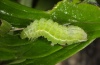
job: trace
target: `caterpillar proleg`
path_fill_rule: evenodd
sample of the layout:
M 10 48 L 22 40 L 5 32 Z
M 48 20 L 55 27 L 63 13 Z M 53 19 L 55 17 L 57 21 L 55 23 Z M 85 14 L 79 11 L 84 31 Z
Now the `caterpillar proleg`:
M 81 28 L 77 26 L 72 25 L 66 26 L 61 25 L 56 22 L 52 21 L 54 20 L 49 19 L 49 20 L 42 18 L 40 20 L 36 20 L 28 26 L 26 26 L 28 27 L 24 29 L 21 33 L 21 35 L 20 35 L 22 39 L 28 38 L 31 39 L 35 39 L 41 36 L 44 36 L 42 37 L 47 38 L 47 40 L 52 42 L 52 45 L 58 44 L 63 45 L 68 44 L 69 45 L 75 43 L 82 42 L 87 40 L 87 35 L 85 31 Z

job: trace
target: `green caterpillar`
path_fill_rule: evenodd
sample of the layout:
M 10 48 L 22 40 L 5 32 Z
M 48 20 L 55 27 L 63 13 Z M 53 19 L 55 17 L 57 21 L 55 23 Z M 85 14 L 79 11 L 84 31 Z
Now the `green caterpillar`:
M 69 45 L 75 43 L 82 42 L 87 40 L 87 35 L 84 30 L 77 26 L 70 25 L 68 26 L 59 25 L 57 22 L 52 22 L 54 21 L 50 19 L 48 20 L 47 20 L 43 18 L 39 19 L 41 20 L 36 20 L 28 26 L 26 27 L 28 28 L 26 28 L 22 31 L 20 36 L 21 36 L 22 39 L 27 38 L 31 39 L 35 39 L 41 36 L 44 36 L 42 37 L 47 38 L 47 40 L 52 42 L 52 45 L 58 44 L 63 45 L 68 44 Z

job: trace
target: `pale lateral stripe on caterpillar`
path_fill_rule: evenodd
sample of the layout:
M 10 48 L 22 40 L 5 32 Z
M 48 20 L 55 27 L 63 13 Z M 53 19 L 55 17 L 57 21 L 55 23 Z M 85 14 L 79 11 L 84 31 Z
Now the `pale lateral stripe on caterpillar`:
M 43 18 L 39 19 L 41 20 L 36 20 L 28 26 L 26 27 L 28 28 L 26 28 L 22 31 L 20 36 L 21 36 L 22 39 L 27 38 L 31 39 L 35 39 L 41 36 L 45 37 L 46 39 L 47 37 L 47 40 L 52 42 L 52 45 L 58 44 L 63 45 L 68 44 L 69 45 L 75 43 L 82 42 L 87 40 L 87 35 L 85 31 L 81 28 L 80 27 L 71 25 L 67 26 L 60 25 L 56 22 L 52 22 L 54 21 L 50 19 L 48 20 L 47 20 Z

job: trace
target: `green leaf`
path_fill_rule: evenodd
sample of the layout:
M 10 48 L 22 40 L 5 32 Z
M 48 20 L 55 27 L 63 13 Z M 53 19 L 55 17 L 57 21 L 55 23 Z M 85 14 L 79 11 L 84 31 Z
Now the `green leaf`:
M 100 16 L 99 9 L 99 7 L 92 5 L 84 3 L 78 4 L 71 3 L 66 1 L 61 1 L 63 2 L 59 2 L 56 7 L 52 10 L 50 12 L 53 17 L 53 19 L 63 21 L 65 22 L 68 21 L 71 23 L 72 22 L 89 22 L 87 23 L 92 22 L 98 22 L 99 21 L 99 17 L 95 17 L 97 16 Z M 95 16 L 90 16 L 93 15 Z M 66 17 L 63 17 L 64 16 Z
M 7 50 L 9 49 L 2 48 L 0 45 L 0 61 L 6 60 L 15 59 L 16 58 L 15 54 L 12 53 L 14 52 Z
M 33 41 L 32 41 L 25 39 L 20 39 L 20 37 L 15 35 L 7 35 L 4 37 L 0 37 L 0 56 L 1 54 L 0 59 L 3 60 L 14 59 L 15 63 L 17 59 L 22 60 L 20 59 L 28 59 L 25 61 L 21 62 L 19 62 L 15 64 L 14 65 L 48 65 L 52 65 L 56 64 L 56 63 L 66 59 L 67 58 L 68 58 L 74 54 L 81 50 L 90 44 L 95 38 L 100 37 L 100 31 L 99 27 L 100 25 L 99 21 L 100 17 L 99 7 L 84 3 L 79 4 L 75 4 L 70 2 L 64 1 L 59 2 L 55 8 L 47 13 L 47 12 L 37 10 L 26 7 L 12 2 L 8 0 L 0 0 L 0 18 L 3 19 L 7 20 L 11 23 L 13 23 L 13 27 L 14 26 L 18 25 L 24 27 L 21 25 L 28 25 L 31 20 L 33 20 L 43 18 L 50 18 L 54 20 L 55 21 L 59 21 L 57 22 L 61 24 L 70 23 L 72 25 L 76 25 L 84 29 L 86 32 L 88 36 L 88 41 L 71 45 L 63 47 L 59 45 L 51 46 L 50 43 L 52 42 L 48 42 L 46 39 L 42 38 L 38 38 L 37 40 Z M 16 60 L 16 56 L 17 58 Z M 25 14 L 27 15 L 24 15 Z M 9 20 L 10 19 L 12 20 Z M 3 49 L 5 50 L 2 50 Z
M 22 26 L 23 25 L 24 26 L 30 23 L 30 21 L 34 20 L 35 19 L 46 18 L 50 18 L 50 16 L 47 12 L 41 11 L 26 7 L 27 6 L 20 5 L 14 2 L 12 2 L 8 0 L 0 0 L 0 18 L 6 20 L 12 24 L 12 25 L 17 26 Z
M 63 2 L 60 2 L 56 5 L 58 6 L 54 6 L 56 7 L 52 10 L 50 12 L 52 18 L 62 24 L 66 24 L 64 23 L 69 24 L 70 22 L 71 25 L 75 25 L 80 27 L 83 28 L 89 35 L 89 32 L 97 30 L 100 30 L 99 28 L 100 22 L 99 23 L 100 16 L 100 12 L 98 11 L 100 11 L 99 7 L 89 4 L 83 3 L 79 4 L 75 4 L 65 1 L 61 1 Z
M 63 47 L 58 45 L 57 45 L 54 47 L 50 45 L 50 41 L 49 43 L 46 39 L 42 38 L 40 38 L 34 41 L 27 40 L 23 40 L 18 37 L 18 36 L 7 35 L 3 37 L 0 37 L 0 48 L 3 48 L 8 50 L 15 55 L 16 55 L 17 58 L 29 58 L 27 59 L 42 57 L 49 55 L 61 49 Z M 5 56 L 8 54 L 3 54 Z M 2 55 L 0 58 L 2 59 Z
M 37 65 L 54 65 L 60 61 L 61 61 L 68 58 L 76 53 L 87 46 L 88 45 L 94 40 L 94 36 L 90 36 L 89 40 L 87 42 L 79 43 L 80 44 L 75 44 L 64 47 L 60 50 L 52 54 L 41 58 L 33 59 L 28 59 L 24 62 L 17 64 L 20 65 L 24 65 L 22 64 L 26 65 L 28 64 L 29 65 L 34 65 L 32 64 Z M 15 64 L 13 65 L 18 65 L 16 64 Z
M 0 37 L 0 46 L 19 46 L 23 45 L 30 44 L 31 41 L 28 42 L 27 40 L 21 40 L 19 36 L 15 35 L 16 36 L 12 35 L 6 35 L 2 37 Z M 5 40 L 6 40 L 6 41 L 5 42 Z M 12 42 L 12 40 L 13 40 L 13 41 Z

